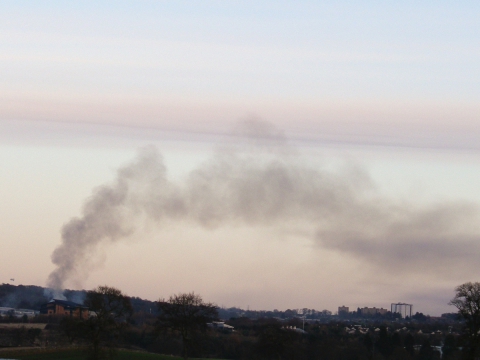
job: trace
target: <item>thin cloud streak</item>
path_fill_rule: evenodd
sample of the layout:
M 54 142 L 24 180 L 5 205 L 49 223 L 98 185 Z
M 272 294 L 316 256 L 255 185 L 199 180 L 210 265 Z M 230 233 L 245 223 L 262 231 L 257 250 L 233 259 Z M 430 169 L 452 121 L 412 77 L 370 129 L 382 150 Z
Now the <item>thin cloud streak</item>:
M 92 137 L 102 137 L 116 141 L 114 139 L 150 141 L 167 140 L 211 144 L 228 144 L 232 142 L 241 142 L 245 140 L 245 134 L 228 131 L 226 125 L 216 126 L 207 123 L 195 125 L 185 124 L 135 124 L 105 121 L 45 120 L 0 120 L 0 139 L 5 143 L 46 143 L 51 144 L 62 143 L 69 139 L 65 144 L 73 144 L 80 143 Z M 326 122 L 311 128 L 306 124 L 295 131 L 289 131 L 289 143 L 299 146 L 314 147 L 314 146 L 391 148 L 392 149 L 471 151 L 476 152 L 480 150 L 479 134 L 468 129 L 433 128 L 429 131 L 422 127 L 416 132 L 407 132 L 407 126 L 391 124 L 374 124 L 369 126 L 353 123 L 334 126 Z M 269 136 L 249 134 L 253 136 L 261 138 L 266 142 L 271 141 Z M 286 128 L 293 125 L 286 123 Z

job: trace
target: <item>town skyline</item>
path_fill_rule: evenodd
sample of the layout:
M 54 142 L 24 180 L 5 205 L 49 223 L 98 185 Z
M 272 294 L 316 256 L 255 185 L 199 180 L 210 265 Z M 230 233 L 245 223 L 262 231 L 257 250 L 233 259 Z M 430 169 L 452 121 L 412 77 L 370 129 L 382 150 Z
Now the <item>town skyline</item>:
M 339 305 L 336 309 L 316 308 L 297 307 L 285 309 L 250 309 L 249 305 L 245 308 L 221 305 L 213 301 L 211 304 L 217 307 L 226 321 L 230 317 L 254 316 L 259 317 L 280 317 L 321 318 L 326 318 L 337 315 L 341 318 L 369 318 L 394 319 L 391 314 L 398 314 L 398 318 L 405 319 L 414 316 L 438 318 L 437 316 L 417 311 L 412 304 L 402 303 L 392 303 L 384 309 L 385 304 L 370 307 L 361 305 L 354 307 L 343 305 Z M 65 289 L 61 291 L 55 291 L 49 288 L 36 285 L 1 283 L 0 288 L 2 295 L 0 299 L 0 315 L 7 315 L 10 310 L 15 310 L 15 317 L 21 317 L 26 314 L 30 317 L 43 313 L 47 313 L 48 305 L 57 302 L 71 307 L 77 305 L 82 309 L 86 294 L 93 290 L 83 289 L 77 290 Z M 151 305 L 164 300 L 164 296 L 157 299 L 143 299 L 133 294 L 124 294 L 130 298 Z M 441 314 L 450 316 L 456 313 L 452 307 L 452 312 Z M 227 318 L 224 314 L 230 314 Z M 51 315 L 56 311 L 52 310 Z M 75 316 L 79 316 L 78 312 Z

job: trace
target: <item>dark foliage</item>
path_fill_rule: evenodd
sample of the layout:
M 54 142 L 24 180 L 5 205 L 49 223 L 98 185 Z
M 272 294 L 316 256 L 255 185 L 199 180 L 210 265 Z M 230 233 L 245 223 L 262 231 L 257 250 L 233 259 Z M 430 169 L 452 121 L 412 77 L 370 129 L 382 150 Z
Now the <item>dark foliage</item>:
M 40 310 L 40 306 L 46 302 L 50 300 L 44 293 L 45 288 L 37 286 L 29 286 L 19 285 L 17 286 L 9 284 L 2 284 L 0 287 L 0 306 L 16 308 L 32 309 L 36 310 Z
M 89 343 L 91 348 L 90 357 L 95 360 L 103 358 L 107 356 L 112 357 L 114 349 L 118 342 L 123 329 L 127 326 L 127 319 L 131 316 L 133 309 L 130 302 L 130 298 L 126 296 L 119 290 L 115 288 L 106 286 L 100 286 L 94 290 L 88 292 L 85 301 L 85 305 L 96 314 L 90 317 L 84 324 L 84 334 Z
M 296 354 L 300 349 L 295 346 L 299 339 L 299 334 L 291 330 L 286 330 L 277 325 L 268 325 L 262 328 L 258 337 L 257 350 L 260 356 L 265 359 L 277 359 L 282 358 L 291 359 L 295 358 Z
M 191 354 L 198 353 L 203 342 L 201 334 L 206 331 L 208 322 L 212 322 L 218 318 L 217 306 L 210 303 L 205 303 L 199 295 L 192 293 L 184 293 L 171 296 L 167 301 L 161 300 L 158 304 L 158 313 L 159 311 L 157 326 L 158 331 L 163 333 L 167 330 L 172 331 L 180 336 L 183 344 L 183 357 L 188 358 Z
M 28 328 L 21 326 L 23 327 L 11 328 L 0 328 L 0 348 L 5 347 L 31 346 L 35 345 L 35 341 L 38 339 L 42 332 L 42 330 L 35 328 Z
M 0 306 L 5 307 L 20 308 L 25 309 L 40 310 L 41 306 L 51 300 L 52 296 L 47 288 L 30 285 L 22 285 L 0 284 Z M 150 313 L 155 316 L 157 315 L 157 307 L 156 302 L 142 299 L 137 297 L 130 298 L 134 312 L 141 312 Z M 64 289 L 63 294 L 68 300 L 76 303 L 83 304 L 88 291 L 82 290 L 74 290 Z
M 449 304 L 455 306 L 458 310 L 458 314 L 465 320 L 464 337 L 464 358 L 470 360 L 476 360 L 480 355 L 480 282 L 469 282 L 458 286 L 455 290 L 456 292 L 455 297 L 451 300 Z

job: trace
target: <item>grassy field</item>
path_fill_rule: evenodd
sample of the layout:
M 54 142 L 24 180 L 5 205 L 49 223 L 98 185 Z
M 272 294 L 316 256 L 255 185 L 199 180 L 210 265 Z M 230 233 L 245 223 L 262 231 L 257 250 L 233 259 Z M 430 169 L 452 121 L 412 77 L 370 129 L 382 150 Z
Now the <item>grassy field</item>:
M 8 350 L 0 350 L 0 359 L 9 359 L 32 360 L 85 360 L 85 354 L 82 350 L 74 349 L 67 350 L 65 349 L 51 349 L 47 350 L 41 349 Z M 179 360 L 182 358 L 163 355 L 123 350 L 119 350 L 116 355 L 115 359 L 122 360 Z

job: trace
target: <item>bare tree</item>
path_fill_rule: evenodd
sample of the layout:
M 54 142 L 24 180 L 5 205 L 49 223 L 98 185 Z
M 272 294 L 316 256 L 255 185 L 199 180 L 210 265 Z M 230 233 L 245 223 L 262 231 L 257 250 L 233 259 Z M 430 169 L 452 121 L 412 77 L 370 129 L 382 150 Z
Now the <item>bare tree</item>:
M 456 295 L 449 303 L 457 308 L 460 316 L 462 316 L 465 321 L 465 327 L 466 347 L 464 348 L 466 359 L 473 360 L 478 358 L 480 350 L 480 283 L 478 282 L 472 283 L 471 281 L 455 287 Z
M 182 340 L 183 352 L 183 357 L 187 359 L 195 343 L 195 335 L 207 329 L 207 323 L 218 318 L 217 306 L 212 303 L 204 303 L 200 295 L 193 293 L 182 293 L 171 296 L 167 301 L 160 299 L 158 303 L 159 315 L 157 325 L 160 330 L 169 329 L 179 334 Z
M 110 356 L 112 356 L 115 344 L 122 330 L 126 325 L 126 319 L 132 314 L 133 310 L 129 297 L 123 294 L 120 290 L 113 287 L 103 286 L 98 286 L 97 288 L 88 292 L 86 296 L 85 305 L 94 313 L 87 321 L 86 334 L 91 345 L 91 358 L 96 360 L 100 359 L 106 355 L 104 349 L 108 347 Z

